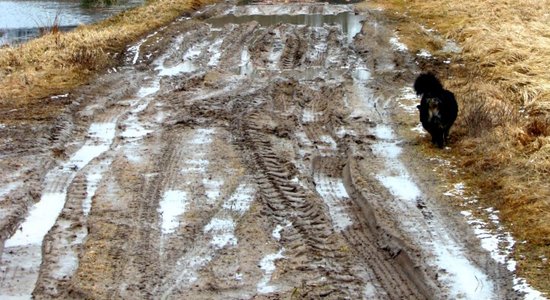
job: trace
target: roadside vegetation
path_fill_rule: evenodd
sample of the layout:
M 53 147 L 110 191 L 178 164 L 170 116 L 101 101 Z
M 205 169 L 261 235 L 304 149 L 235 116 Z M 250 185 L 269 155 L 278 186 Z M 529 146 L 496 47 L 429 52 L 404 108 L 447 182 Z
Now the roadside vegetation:
M 498 208 L 501 217 L 517 241 L 515 255 L 519 275 L 528 279 L 529 283 L 546 294 L 550 293 L 550 203 L 550 18 L 548 12 L 550 1 L 529 0 L 521 1 L 491 0 L 487 1 L 413 0 L 394 0 L 386 1 L 374 0 L 365 5 L 384 8 L 389 18 L 398 25 L 398 35 L 413 53 L 420 53 L 424 49 L 435 55 L 429 59 L 420 59 L 422 70 L 436 72 L 444 81 L 444 85 L 456 94 L 461 108 L 459 117 L 451 135 L 452 151 L 443 153 L 427 146 L 422 148 L 430 155 L 442 155 L 454 161 L 465 173 L 464 178 L 456 178 L 457 174 L 449 174 L 451 180 L 465 181 L 469 187 L 478 192 L 482 206 Z M 449 50 L 448 40 L 455 41 L 461 50 L 454 53 Z M 446 60 L 452 63 L 441 63 Z
M 117 0 L 80 0 L 81 4 L 85 7 L 98 7 L 109 6 L 117 3 L 119 1 Z
M 117 54 L 121 54 L 127 45 L 149 32 L 172 21 L 183 13 L 214 1 L 210 0 L 152 0 L 143 5 L 93 25 L 82 26 L 66 34 L 53 29 L 42 37 L 18 46 L 0 48 L 0 121 L 4 123 L 40 121 L 55 118 L 63 108 L 63 105 L 44 105 L 45 98 L 52 95 L 66 92 L 87 82 L 98 72 L 116 64 Z

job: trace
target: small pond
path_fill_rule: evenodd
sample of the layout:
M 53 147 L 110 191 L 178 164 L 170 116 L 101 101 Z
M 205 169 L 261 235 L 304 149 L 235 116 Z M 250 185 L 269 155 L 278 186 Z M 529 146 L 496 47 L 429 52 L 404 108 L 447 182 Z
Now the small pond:
M 17 0 L 0 0 L 0 45 L 20 43 L 40 35 L 41 29 L 50 27 L 55 23 L 59 24 L 60 30 L 66 31 L 72 29 L 81 24 L 88 24 L 99 21 L 130 8 L 141 5 L 144 0 L 119 0 L 113 5 L 105 7 L 87 7 L 79 0 L 59 0 L 51 1 L 25 0 L 21 1 Z

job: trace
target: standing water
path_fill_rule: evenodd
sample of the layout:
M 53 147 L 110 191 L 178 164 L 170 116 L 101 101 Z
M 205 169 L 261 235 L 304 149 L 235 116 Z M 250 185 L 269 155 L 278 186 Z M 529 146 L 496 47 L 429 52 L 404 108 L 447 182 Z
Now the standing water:
M 80 0 L 59 0 L 49 1 L 27 0 L 23 1 L 9 0 L 0 0 L 0 46 L 6 44 L 17 44 L 39 36 L 42 30 L 52 27 L 54 24 L 58 26 L 60 30 L 67 31 L 72 29 L 81 24 L 89 24 L 102 20 L 125 10 L 142 4 L 144 0 L 119 0 L 114 5 L 103 7 L 88 7 Z

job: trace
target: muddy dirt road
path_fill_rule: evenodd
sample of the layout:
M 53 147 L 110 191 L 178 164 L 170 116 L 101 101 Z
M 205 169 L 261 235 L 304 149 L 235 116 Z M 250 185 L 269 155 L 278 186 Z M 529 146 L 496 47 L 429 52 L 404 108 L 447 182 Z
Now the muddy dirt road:
M 438 180 L 435 172 L 423 172 L 422 161 L 408 150 L 407 141 L 399 136 L 399 114 L 407 114 L 417 101 L 408 87 L 417 72 L 413 59 L 401 50 L 392 30 L 377 11 L 359 11 L 352 5 L 300 4 L 236 6 L 228 3 L 212 6 L 153 33 L 128 49 L 121 66 L 73 94 L 56 96 L 50 101 L 67 101 L 68 109 L 55 124 L 38 128 L 4 126 L 1 166 L 2 252 L 0 298 L 35 298 L 210 299 L 288 298 L 369 299 L 509 299 L 517 297 L 506 269 L 492 262 L 466 228 L 440 200 L 442 196 L 432 189 Z

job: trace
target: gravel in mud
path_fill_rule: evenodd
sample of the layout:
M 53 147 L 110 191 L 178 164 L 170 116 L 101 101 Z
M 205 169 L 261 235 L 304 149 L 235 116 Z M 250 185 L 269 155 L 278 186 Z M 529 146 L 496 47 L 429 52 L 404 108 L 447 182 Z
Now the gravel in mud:
M 0 297 L 164 299 L 270 299 L 289 298 L 368 299 L 515 298 L 508 272 L 491 262 L 442 206 L 430 188 L 437 179 L 434 174 L 415 175 L 408 170 L 416 156 L 407 154 L 407 145 L 397 134 L 399 106 L 395 100 L 418 71 L 406 52 L 392 49 L 393 31 L 377 11 L 358 11 L 351 5 L 303 4 L 237 6 L 219 3 L 152 33 L 129 49 L 123 66 L 63 99 L 71 103 L 57 122 L 22 137 L 23 128 L 1 126 L 2 136 L 0 203 L 2 243 Z

